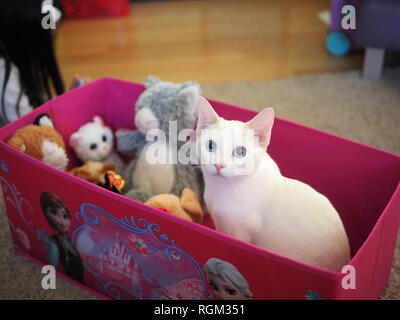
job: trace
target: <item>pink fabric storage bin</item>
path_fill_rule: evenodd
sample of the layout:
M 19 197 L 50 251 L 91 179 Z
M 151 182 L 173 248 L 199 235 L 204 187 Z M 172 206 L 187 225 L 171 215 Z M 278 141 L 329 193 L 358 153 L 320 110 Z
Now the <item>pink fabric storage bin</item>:
M 378 299 L 389 278 L 400 218 L 400 157 L 329 134 L 281 119 L 276 119 L 269 152 L 281 168 L 283 174 L 306 182 L 328 197 L 340 213 L 350 240 L 352 259 L 350 263 L 356 270 L 356 289 L 344 289 L 341 284 L 344 274 L 316 268 L 291 260 L 216 232 L 209 220 L 203 225 L 195 224 L 149 207 L 50 167 L 10 147 L 5 143 L 18 128 L 33 122 L 38 114 L 47 112 L 53 120 L 56 128 L 67 142 L 69 135 L 96 115 L 101 115 L 113 129 L 133 126 L 135 101 L 144 89 L 143 85 L 110 79 L 102 79 L 58 97 L 22 118 L 0 130 L 0 175 L 15 251 L 40 264 L 47 264 L 49 239 L 54 232 L 45 219 L 39 201 L 42 191 L 51 191 L 63 200 L 71 213 L 70 241 L 75 244 L 85 268 L 83 284 L 67 276 L 70 281 L 104 298 L 127 299 L 212 299 L 213 295 L 203 268 L 211 257 L 231 263 L 248 283 L 253 299 Z M 246 121 L 256 115 L 253 111 L 210 100 L 221 117 Z M 79 164 L 69 148 L 70 167 Z M 65 271 L 59 262 L 57 269 L 61 273 Z

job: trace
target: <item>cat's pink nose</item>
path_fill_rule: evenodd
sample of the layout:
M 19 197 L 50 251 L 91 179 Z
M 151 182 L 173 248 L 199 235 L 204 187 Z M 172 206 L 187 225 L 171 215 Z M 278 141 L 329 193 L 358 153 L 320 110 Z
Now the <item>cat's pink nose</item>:
M 217 172 L 220 172 L 221 169 L 225 167 L 225 165 L 221 164 L 215 164 L 215 168 L 217 169 Z

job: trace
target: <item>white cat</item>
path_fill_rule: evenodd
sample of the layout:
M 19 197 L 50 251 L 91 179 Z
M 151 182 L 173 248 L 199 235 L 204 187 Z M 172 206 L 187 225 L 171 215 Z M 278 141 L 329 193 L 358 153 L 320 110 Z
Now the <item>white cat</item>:
M 112 162 L 115 164 L 118 173 L 123 173 L 125 166 L 123 160 L 119 157 L 117 153 L 113 152 L 113 137 L 112 130 L 106 125 L 101 117 L 95 116 L 92 121 L 85 124 L 70 136 L 69 141 L 69 145 L 75 152 L 79 160 L 83 162 L 91 161 Z
M 219 117 L 208 102 L 202 96 L 198 102 L 197 147 L 205 180 L 205 203 L 218 231 L 292 259 L 329 270 L 339 271 L 350 261 L 350 251 L 348 239 L 340 217 L 328 199 L 308 185 L 299 181 L 282 176 L 277 165 L 269 155 L 265 152 L 269 144 L 274 118 L 274 109 L 266 108 L 249 122 L 229 121 Z

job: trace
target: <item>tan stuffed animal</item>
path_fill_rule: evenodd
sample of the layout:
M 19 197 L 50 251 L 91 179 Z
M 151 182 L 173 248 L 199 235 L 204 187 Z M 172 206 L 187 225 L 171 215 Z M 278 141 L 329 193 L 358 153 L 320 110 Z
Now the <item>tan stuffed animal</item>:
M 106 172 L 110 170 L 115 171 L 116 167 L 114 163 L 110 162 L 109 163 L 105 163 L 94 161 L 88 161 L 83 165 L 70 170 L 71 174 L 94 184 L 103 183 L 105 182 L 104 176 Z
M 53 124 L 47 115 L 45 114 L 40 116 L 35 120 L 35 124 L 28 125 L 17 130 L 7 142 L 10 146 L 27 154 L 47 164 L 63 171 L 66 169 L 68 162 L 68 158 L 65 151 L 65 145 L 61 136 L 54 128 Z
M 201 205 L 197 196 L 191 189 L 186 188 L 182 191 L 181 198 L 180 198 L 175 195 L 171 194 L 162 194 L 153 196 L 144 203 L 154 208 L 161 209 L 165 209 L 171 214 L 178 217 L 184 218 L 184 219 L 198 223 L 201 223 L 203 219 L 203 211 Z

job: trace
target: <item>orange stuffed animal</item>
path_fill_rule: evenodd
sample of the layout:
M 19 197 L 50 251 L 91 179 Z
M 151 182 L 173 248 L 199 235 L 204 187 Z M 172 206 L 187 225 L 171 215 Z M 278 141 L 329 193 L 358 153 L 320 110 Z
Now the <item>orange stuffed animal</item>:
M 180 198 L 175 195 L 171 194 L 160 194 L 152 197 L 144 203 L 154 208 L 161 209 L 165 209 L 169 213 L 175 216 L 191 221 L 198 223 L 201 223 L 203 219 L 203 211 L 201 205 L 197 196 L 191 189 L 186 188 L 182 191 L 181 198 Z
M 65 145 L 62 137 L 54 128 L 54 126 L 47 114 L 43 114 L 36 119 L 34 124 L 28 125 L 17 130 L 7 142 L 10 146 L 27 154 L 51 166 L 64 171 L 67 168 L 68 160 L 65 150 Z
M 114 163 L 110 162 L 108 163 L 104 163 L 96 161 L 88 161 L 84 165 L 74 168 L 68 172 L 73 175 L 92 183 L 96 184 L 105 182 L 104 177 L 105 173 L 110 170 L 115 171 L 116 167 Z

